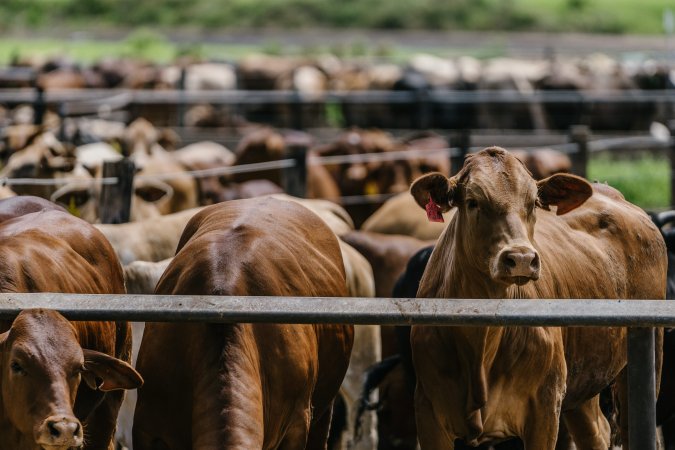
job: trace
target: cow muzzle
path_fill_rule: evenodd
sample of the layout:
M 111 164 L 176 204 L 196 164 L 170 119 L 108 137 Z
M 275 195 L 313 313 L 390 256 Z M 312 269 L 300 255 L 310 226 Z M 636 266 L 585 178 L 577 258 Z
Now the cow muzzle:
M 79 449 L 83 444 L 83 432 L 81 424 L 75 417 L 70 417 L 61 415 L 47 417 L 37 430 L 37 436 L 36 443 L 46 450 L 66 450 L 74 447 Z
M 538 254 L 533 248 L 524 246 L 505 248 L 498 256 L 495 267 L 493 269 L 493 278 L 504 282 L 522 285 L 532 280 L 538 280 L 540 271 L 540 259 Z

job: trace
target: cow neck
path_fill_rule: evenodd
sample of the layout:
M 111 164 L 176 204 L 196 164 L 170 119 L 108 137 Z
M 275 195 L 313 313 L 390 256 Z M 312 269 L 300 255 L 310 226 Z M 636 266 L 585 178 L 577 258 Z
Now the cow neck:
M 417 297 L 478 299 L 487 298 L 507 298 L 510 290 L 508 286 L 495 283 L 489 276 L 470 264 L 471 258 L 463 253 L 463 246 L 458 244 L 461 237 L 461 231 L 456 214 L 440 238 L 427 267 L 441 269 L 437 270 L 425 271 Z M 464 407 L 466 426 L 480 435 L 483 425 L 481 409 L 488 401 L 487 375 L 497 355 L 499 343 L 505 328 L 499 327 L 454 326 L 452 327 L 437 327 L 437 332 L 446 345 L 464 349 L 459 352 L 466 356 L 465 363 L 455 368 L 463 373 L 463 377 L 469 385 L 466 394 L 466 403 Z
M 429 262 L 428 267 L 436 268 L 436 270 L 426 272 L 421 283 L 421 287 L 418 297 L 469 299 L 490 299 L 513 298 L 520 293 L 505 284 L 495 282 L 490 276 L 472 264 L 473 258 L 466 253 L 462 231 L 462 225 L 458 223 L 459 212 L 457 213 L 441 236 L 434 252 Z M 440 248 L 441 252 L 437 253 Z

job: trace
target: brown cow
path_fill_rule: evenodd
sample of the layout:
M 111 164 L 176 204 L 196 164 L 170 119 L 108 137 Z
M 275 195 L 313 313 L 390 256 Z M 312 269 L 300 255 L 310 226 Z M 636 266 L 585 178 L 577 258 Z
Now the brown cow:
M 313 138 L 305 133 L 294 131 L 282 133 L 268 127 L 259 127 L 248 131 L 239 143 L 236 150 L 237 157 L 234 166 L 281 160 L 286 158 L 288 147 L 292 145 L 310 145 Z M 340 196 L 340 191 L 335 182 L 326 169 L 320 165 L 312 164 L 316 155 L 309 151 L 308 156 L 307 179 L 307 197 L 333 200 L 337 201 Z M 234 174 L 224 177 L 229 181 L 239 183 L 259 179 L 266 179 L 280 186 L 284 186 L 283 169 L 276 169 L 253 172 Z
M 69 322 L 56 312 L 44 310 L 26 310 L 17 317 L 9 330 L 0 336 L 0 387 L 2 394 L 0 410 L 0 448 L 26 450 L 39 448 L 62 449 L 82 446 L 86 449 L 108 449 L 111 443 L 117 412 L 123 397 L 122 389 L 137 388 L 143 380 L 125 361 L 129 361 L 131 349 L 131 336 L 128 324 L 109 322 Z M 103 236 L 87 223 L 40 199 L 17 197 L 0 202 L 0 238 L 3 242 L 0 263 L 0 292 L 124 293 L 122 271 L 112 249 Z M 44 268 L 59 268 L 59 276 Z M 6 331 L 9 323 L 1 326 Z
M 406 375 L 405 368 L 399 364 L 383 377 L 377 385 L 379 392 L 379 399 L 377 411 L 378 449 L 382 450 L 399 449 L 412 449 L 416 447 L 413 398 Z M 410 258 L 421 248 L 431 244 L 408 236 L 390 235 L 361 231 L 353 231 L 340 237 L 360 252 L 368 261 L 373 269 L 377 297 L 390 297 L 399 276 L 403 273 Z M 382 357 L 386 358 L 402 352 L 398 329 L 405 327 L 381 326 Z M 410 350 L 406 347 L 408 355 Z
M 145 387 L 139 391 L 133 429 L 135 449 L 177 448 L 264 448 L 325 449 L 333 401 L 347 368 L 353 340 L 353 327 L 340 325 L 224 324 L 155 324 L 147 323 L 138 358 L 138 367 L 146 379 Z M 344 267 L 337 238 L 321 219 L 300 205 L 271 198 L 227 202 L 207 207 L 190 220 L 181 238 L 176 255 L 155 288 L 158 294 L 301 296 L 347 296 Z
M 442 211 L 457 207 L 457 212 L 438 242 L 421 281 L 418 297 L 453 298 L 619 298 L 627 299 L 664 298 L 667 261 L 664 240 L 647 215 L 617 194 L 605 195 L 608 186 L 595 190 L 587 181 L 572 175 L 558 174 L 536 183 L 520 161 L 501 148 L 492 147 L 468 158 L 461 172 L 449 179 L 441 174 L 429 174 L 415 181 L 410 190 L 422 208 L 432 199 Z M 416 391 L 416 418 L 421 449 L 453 448 L 457 437 L 472 445 L 513 437 L 521 438 L 526 449 L 555 449 L 560 414 L 579 449 L 607 449 L 609 445 L 609 425 L 599 409 L 598 393 L 617 378 L 621 403 L 625 406 L 625 328 L 560 327 L 413 327 L 411 337 L 414 364 L 418 377 Z M 627 414 L 622 414 L 622 436 L 627 430 Z

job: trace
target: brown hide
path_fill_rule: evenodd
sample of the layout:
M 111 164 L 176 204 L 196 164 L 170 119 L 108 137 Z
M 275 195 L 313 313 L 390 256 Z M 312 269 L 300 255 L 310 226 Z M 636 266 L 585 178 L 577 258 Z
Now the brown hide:
M 346 371 L 353 339 L 353 327 L 337 325 L 221 324 L 168 324 L 148 323 L 138 357 L 138 366 L 146 380 L 145 388 L 139 391 L 134 423 L 134 446 L 136 450 L 158 448 L 280 448 L 305 448 L 324 449 L 333 401 Z M 295 203 L 267 198 L 227 202 L 207 207 L 190 220 L 179 243 L 177 254 L 155 288 L 157 294 L 345 296 L 347 292 L 341 253 L 336 237 L 316 215 Z
M 375 280 L 376 297 L 391 297 L 395 283 L 404 270 L 409 260 L 417 251 L 431 243 L 407 236 L 391 235 L 361 231 L 354 231 L 341 236 L 341 239 L 359 251 L 372 266 Z M 378 449 L 383 450 L 402 448 L 414 448 L 416 443 L 414 417 L 414 406 L 403 368 L 399 366 L 383 378 L 379 386 L 379 405 L 377 410 L 378 442 Z M 382 359 L 400 353 L 400 346 L 393 326 L 381 326 Z
M 57 206 L 42 200 L 29 197 L 16 197 L 0 202 L 0 214 L 4 219 L 0 224 L 0 240 L 2 244 L 0 255 L 0 291 L 5 292 L 46 292 L 120 294 L 125 293 L 122 271 L 112 248 L 100 232 L 87 223 L 64 212 Z M 117 411 L 122 399 L 122 391 L 104 393 L 93 390 L 83 383 L 79 387 L 75 404 L 70 406 L 84 428 L 85 449 L 108 448 L 112 438 Z M 131 334 L 127 322 L 72 322 L 74 334 L 66 334 L 64 340 L 72 346 L 98 351 L 129 362 L 131 354 Z M 9 423 L 6 409 L 0 416 L 0 448 L 34 450 L 36 443 Z M 39 321 L 53 328 L 29 327 L 28 332 L 14 334 L 28 340 L 22 345 L 33 344 L 38 337 L 34 333 L 45 332 L 52 336 L 53 342 L 67 329 L 49 322 Z M 60 353 L 55 361 L 64 362 L 67 354 L 63 345 L 58 345 Z M 15 410 L 26 406 L 22 401 L 13 404 L 13 415 L 19 414 Z M 39 397 L 36 404 L 51 397 L 45 394 Z M 3 392 L 4 397 L 18 392 L 12 389 L 12 393 Z M 43 356 L 47 350 L 41 346 Z M 9 324 L 5 323 L 3 328 L 7 329 Z M 33 374 L 37 369 L 28 372 Z
M 431 198 L 444 209 L 456 207 L 457 212 L 438 242 L 419 286 L 418 297 L 455 298 L 591 298 L 656 299 L 665 297 L 666 255 L 662 236 L 645 213 L 616 194 L 606 195 L 608 185 L 592 190 L 590 184 L 572 175 L 556 175 L 536 184 L 519 161 L 501 148 L 489 148 L 467 159 L 463 170 L 453 179 L 431 174 L 416 181 L 410 189 L 421 206 Z M 527 449 L 554 449 L 560 412 L 578 448 L 608 448 L 610 427 L 598 409 L 598 393 L 618 377 L 621 400 L 625 402 L 625 328 L 486 327 L 413 327 L 411 338 L 414 364 L 418 377 L 416 393 L 416 413 L 421 449 L 452 448 L 455 437 L 474 444 L 512 436 L 521 437 Z M 622 415 L 622 436 L 626 448 L 626 413 Z M 661 352 L 656 353 L 659 369 Z M 546 210 L 555 205 L 557 212 Z

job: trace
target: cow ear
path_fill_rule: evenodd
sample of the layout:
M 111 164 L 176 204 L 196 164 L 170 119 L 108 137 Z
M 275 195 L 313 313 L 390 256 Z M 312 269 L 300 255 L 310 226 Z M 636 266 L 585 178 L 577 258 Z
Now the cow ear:
M 538 182 L 538 200 L 541 207 L 548 210 L 550 205 L 557 206 L 557 215 L 561 215 L 573 210 L 583 204 L 592 195 L 593 191 L 591 185 L 587 181 L 580 177 L 570 174 L 556 174 Z
M 103 353 L 87 349 L 83 349 L 84 359 L 84 370 L 81 375 L 83 379 L 91 389 L 103 391 L 107 391 L 127 389 L 134 389 L 143 385 L 143 378 L 132 366 L 125 362 Z
M 422 176 L 413 182 L 410 189 L 411 194 L 420 207 L 424 209 L 431 199 L 440 207 L 442 212 L 446 212 L 453 207 L 454 197 L 456 192 L 457 182 L 456 177 L 448 178 L 444 175 L 438 172 L 434 172 Z
M 144 200 L 151 203 L 156 203 L 163 199 L 173 196 L 173 188 L 168 184 L 158 180 L 145 180 L 143 184 L 139 185 L 134 188 L 134 193 Z

